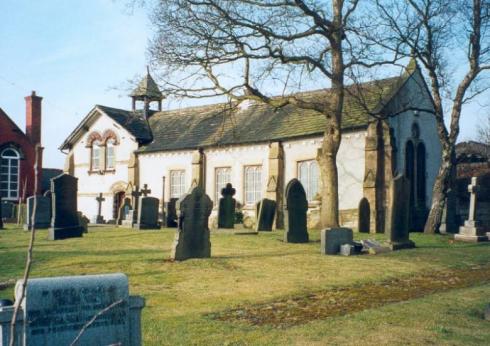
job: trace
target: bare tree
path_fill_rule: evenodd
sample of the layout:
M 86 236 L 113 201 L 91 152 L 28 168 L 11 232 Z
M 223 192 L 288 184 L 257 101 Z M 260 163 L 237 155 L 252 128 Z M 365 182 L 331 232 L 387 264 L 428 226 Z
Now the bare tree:
M 235 103 L 246 99 L 264 102 L 276 108 L 293 105 L 302 109 L 315 110 L 325 116 L 325 130 L 322 146 L 317 158 L 320 166 L 322 185 L 321 195 L 322 201 L 321 224 L 326 227 L 334 227 L 339 225 L 338 178 L 336 159 L 341 140 L 341 128 L 346 79 L 351 74 L 381 63 L 375 63 L 369 46 L 360 44 L 362 39 L 356 31 L 363 29 L 358 24 L 359 1 L 329 0 L 160 0 L 154 8 L 152 19 L 157 32 L 151 44 L 150 53 L 154 63 L 163 69 L 164 91 L 169 94 L 195 98 L 222 96 Z M 290 92 L 302 89 L 310 81 L 332 88 L 328 98 L 320 99 L 306 99 Z M 282 86 L 282 97 L 271 97 L 270 89 L 273 84 Z M 240 77 L 233 71 L 242 71 Z
M 488 114 L 484 122 L 477 125 L 477 140 L 488 145 L 490 145 L 490 114 Z
M 490 34 L 489 30 L 490 4 L 489 0 L 376 0 L 376 15 L 379 30 L 369 35 L 371 41 L 387 50 L 397 52 L 397 54 L 416 58 L 423 68 L 432 95 L 438 136 L 442 146 L 442 160 L 433 189 L 431 209 L 424 229 L 425 233 L 435 233 L 440 225 L 446 195 L 450 182 L 452 169 L 455 162 L 455 146 L 460 130 L 459 124 L 463 105 L 490 87 L 478 78 L 485 71 L 490 69 Z M 448 126 L 444 123 L 446 114 L 449 118 Z M 464 73 L 460 76 L 457 74 L 462 68 Z M 453 81 L 459 77 L 459 81 Z

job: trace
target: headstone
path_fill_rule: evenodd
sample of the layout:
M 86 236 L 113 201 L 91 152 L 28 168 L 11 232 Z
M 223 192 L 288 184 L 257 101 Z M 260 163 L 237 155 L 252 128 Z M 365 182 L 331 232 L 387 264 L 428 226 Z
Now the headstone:
M 208 226 L 208 220 L 211 213 L 213 204 L 210 198 L 205 193 L 201 187 L 197 186 L 191 190 L 191 192 L 186 194 L 178 201 L 176 206 L 179 218 L 178 227 L 173 245 L 171 257 L 174 260 L 184 260 L 190 258 L 203 258 L 210 257 L 211 253 L 210 233 Z
M 257 212 L 256 231 L 272 231 L 274 220 L 276 209 L 276 202 L 272 200 L 264 198 L 258 203 L 256 208 Z
M 131 225 L 137 222 L 137 218 L 139 207 L 139 198 L 144 194 L 140 191 L 138 186 L 135 186 L 131 194 L 133 198 L 133 212 L 132 223 Z
M 285 226 L 284 241 L 290 243 L 307 243 L 309 239 L 307 228 L 307 219 L 308 203 L 305 191 L 301 183 L 298 179 L 292 179 L 286 186 L 285 206 L 284 213 L 285 221 L 284 228 Z
M 370 206 L 369 202 L 366 198 L 362 198 L 359 204 L 358 211 L 358 232 L 365 233 L 370 233 Z
M 341 245 L 353 243 L 353 233 L 352 229 L 340 227 L 338 228 L 331 228 L 325 229 L 321 231 L 321 253 L 325 255 L 335 255 L 339 253 Z
M 32 217 L 34 206 L 35 199 L 36 203 L 35 223 L 34 225 L 36 229 L 45 229 L 50 227 L 51 221 L 51 199 L 47 197 L 41 196 L 34 196 L 27 198 L 26 203 L 27 207 L 26 214 L 26 224 L 24 224 L 24 230 L 32 230 Z
M 455 234 L 454 239 L 456 240 L 470 242 L 479 242 L 488 240 L 485 229 L 477 219 L 476 221 L 476 216 L 478 197 L 478 193 L 480 189 L 477 177 L 472 177 L 471 183 L 468 187 L 468 192 L 470 192 L 470 202 L 468 218 L 464 223 L 464 225 L 459 228 L 459 234 Z
M 83 232 L 83 228 L 80 226 L 77 211 L 77 183 L 78 179 L 70 175 L 64 173 L 51 179 L 52 203 L 52 217 L 51 226 L 48 232 L 48 240 L 56 240 L 77 237 L 82 237 Z
M 22 303 L 16 330 L 23 340 L 18 340 L 24 345 L 70 345 L 76 341 L 75 345 L 126 345 L 137 346 L 141 345 L 141 311 L 144 306 L 144 298 L 137 296 L 129 296 L 128 280 L 125 274 L 108 274 L 104 275 L 92 275 L 28 279 L 24 298 Z M 8 325 L 3 323 L 4 316 L 12 313 L 13 307 L 0 309 L 0 332 L 6 331 L 0 334 L 0 345 L 7 344 L 9 337 Z M 22 281 L 18 280 L 15 290 L 16 301 L 20 297 L 22 286 Z
M 160 227 L 158 223 L 158 217 L 159 199 L 152 197 L 145 197 L 140 197 L 138 214 L 137 223 L 133 227 L 137 229 L 159 229 Z
M 79 223 L 83 230 L 83 233 L 88 233 L 88 229 L 89 219 L 81 212 L 79 211 L 77 212 Z
M 178 200 L 178 198 L 171 198 L 167 205 L 167 227 L 173 227 L 171 228 L 177 227 L 177 219 L 178 219 L 177 215 L 176 204 Z
M 227 183 L 225 188 L 221 189 L 221 194 L 223 197 L 219 199 L 218 218 L 218 228 L 223 228 L 230 229 L 234 228 L 235 218 L 235 213 L 236 201 L 233 197 L 237 191 L 233 188 L 231 183 Z
M 124 199 L 119 208 L 118 213 L 118 217 L 116 221 L 117 226 L 118 225 L 122 225 L 123 221 L 125 221 L 128 216 L 129 213 L 132 209 L 131 202 L 130 198 L 124 198 Z
M 144 184 L 143 187 L 144 188 L 140 191 L 143 196 L 146 197 L 151 193 L 151 189 L 148 189 L 148 185 L 146 184 Z
M 9 220 L 11 220 L 15 218 L 15 204 L 9 201 L 2 201 L 0 203 L 2 211 L 2 215 L 4 219 Z
M 390 187 L 390 197 L 391 205 L 388 209 L 390 213 L 391 211 L 390 220 L 387 231 L 389 239 L 389 245 L 392 250 L 406 249 L 415 247 L 415 243 L 409 239 L 409 221 L 410 205 L 408 196 L 410 196 L 410 182 L 404 175 L 400 174 L 392 179 Z
M 102 210 L 102 202 L 106 201 L 105 200 L 102 193 L 99 193 L 98 197 L 96 197 L 96 200 L 98 204 L 97 211 L 96 222 L 94 223 L 99 224 L 103 224 L 104 222 L 104 218 L 103 218 L 101 210 Z

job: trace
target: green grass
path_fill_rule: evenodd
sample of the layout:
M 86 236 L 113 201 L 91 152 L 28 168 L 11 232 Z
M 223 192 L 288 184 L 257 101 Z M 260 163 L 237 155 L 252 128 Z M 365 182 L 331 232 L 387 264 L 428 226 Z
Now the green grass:
M 374 309 L 310 322 L 286 329 L 214 320 L 206 315 L 235 307 L 261 303 L 331 288 L 379 281 L 422 272 L 483 265 L 490 269 L 490 244 L 449 243 L 447 237 L 412 234 L 410 238 L 416 242 L 417 248 L 380 255 L 345 257 L 320 255 L 319 231 L 311 231 L 309 244 L 286 244 L 282 242 L 282 232 L 262 233 L 258 235 L 240 235 L 211 233 L 212 258 L 172 262 L 168 261 L 175 230 L 141 231 L 111 228 L 91 228 L 84 238 L 51 242 L 46 240 L 47 231 L 37 231 L 32 277 L 121 272 L 128 274 L 131 294 L 145 296 L 147 306 L 143 311 L 143 334 L 145 345 L 248 345 L 405 344 L 485 345 L 490 339 L 490 323 L 481 319 L 484 306 L 490 302 L 490 283 L 462 289 L 456 289 Z M 0 232 L 0 282 L 22 277 L 29 234 L 10 225 Z M 12 297 L 13 288 L 0 291 L 1 298 Z M 367 236 L 356 234 L 357 239 Z

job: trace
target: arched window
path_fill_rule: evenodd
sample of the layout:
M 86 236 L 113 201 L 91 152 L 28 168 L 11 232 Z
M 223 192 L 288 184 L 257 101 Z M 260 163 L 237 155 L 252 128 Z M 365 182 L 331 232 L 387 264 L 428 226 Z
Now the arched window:
M 101 168 L 101 146 L 100 148 L 101 143 L 97 140 L 92 142 L 91 151 L 91 170 L 93 171 L 100 170 Z
M 106 148 L 105 152 L 106 158 L 105 157 L 106 170 L 111 170 L 115 169 L 115 144 L 116 144 L 114 139 L 108 139 L 106 143 Z
M 0 156 L 0 193 L 3 198 L 8 199 L 17 199 L 19 195 L 19 186 L 20 156 L 19 152 L 12 148 L 8 148 L 1 151 Z
M 417 193 L 417 201 L 418 205 L 425 207 L 426 199 L 426 175 L 425 177 L 426 169 L 426 151 L 424 143 L 419 143 L 417 147 L 417 185 L 416 189 Z
M 318 164 L 316 160 L 309 160 L 307 161 L 303 161 L 298 163 L 298 179 L 302 184 L 305 190 L 307 197 L 308 201 L 312 201 L 319 192 L 320 180 L 320 175 L 319 168 Z

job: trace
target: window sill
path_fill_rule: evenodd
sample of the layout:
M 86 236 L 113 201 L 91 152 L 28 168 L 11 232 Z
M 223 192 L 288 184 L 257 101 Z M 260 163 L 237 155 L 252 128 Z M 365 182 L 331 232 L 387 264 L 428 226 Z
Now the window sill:
M 100 175 L 111 174 L 115 174 L 116 170 L 115 169 L 111 169 L 109 170 L 93 170 L 86 172 L 90 175 Z

